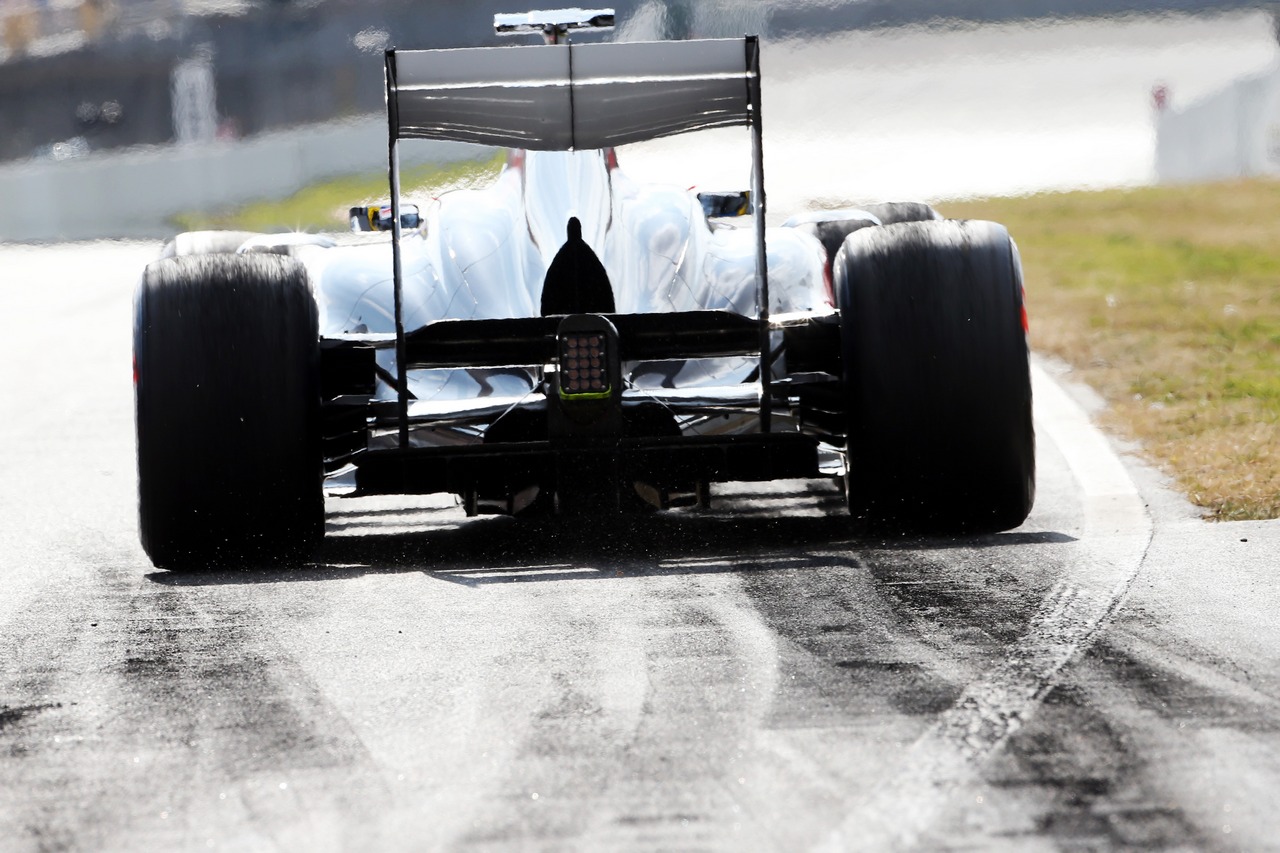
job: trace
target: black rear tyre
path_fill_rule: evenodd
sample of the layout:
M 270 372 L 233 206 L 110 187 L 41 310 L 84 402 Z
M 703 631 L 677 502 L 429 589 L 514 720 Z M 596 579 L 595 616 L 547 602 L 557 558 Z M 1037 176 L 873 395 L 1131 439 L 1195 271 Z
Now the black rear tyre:
M 197 255 L 156 261 L 146 268 L 136 297 L 134 337 L 140 533 L 144 549 L 158 568 L 193 568 L 230 561 L 268 563 L 304 557 L 323 536 L 324 517 L 319 423 L 318 318 L 304 268 L 291 259 L 272 255 Z
M 1021 270 L 1016 248 L 1002 225 L 976 221 L 919 221 L 857 231 L 848 238 L 835 263 L 835 288 L 840 305 L 849 470 L 847 488 L 850 512 L 875 528 L 928 533 L 997 531 L 1019 526 L 1031 510 L 1035 487 L 1034 437 Z
M 861 213 L 870 215 L 844 219 L 825 219 L 801 223 L 793 227 L 812 235 L 819 240 L 826 252 L 828 273 L 833 272 L 833 265 L 838 252 L 850 234 L 862 229 L 905 222 L 941 219 L 940 214 L 927 204 L 919 202 L 891 202 L 866 205 L 858 209 Z
M 204 231 L 182 232 L 166 242 L 161 250 L 160 258 L 168 258 L 215 253 L 228 253 L 233 254 L 249 239 L 259 236 L 257 232 L 241 231 L 223 231 L 210 230 Z
M 938 220 L 942 218 L 936 210 L 926 203 L 920 202 L 886 202 L 866 205 L 862 209 L 880 219 L 882 225 L 888 225 L 908 222 Z

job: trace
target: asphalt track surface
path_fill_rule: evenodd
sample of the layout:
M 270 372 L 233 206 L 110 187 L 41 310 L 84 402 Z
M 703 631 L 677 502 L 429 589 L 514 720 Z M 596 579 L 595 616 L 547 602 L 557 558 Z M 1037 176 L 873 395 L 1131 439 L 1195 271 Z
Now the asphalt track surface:
M 1040 486 L 1035 512 L 1021 529 L 992 537 L 895 541 L 851 537 L 835 488 L 798 482 L 724 489 L 711 511 L 666 513 L 626 525 L 466 520 L 452 501 L 331 501 L 326 542 L 313 566 L 287 571 L 235 566 L 193 576 L 154 571 L 137 545 L 129 331 L 133 281 L 155 244 L 0 248 L 5 317 L 34 318 L 0 334 L 0 439 L 7 450 L 0 504 L 0 850 L 418 850 L 427 849 L 806 850 L 1277 849 L 1280 781 L 1280 596 L 1273 578 L 1280 546 L 1276 523 L 1207 525 L 1091 425 L 1081 395 L 1036 366 Z

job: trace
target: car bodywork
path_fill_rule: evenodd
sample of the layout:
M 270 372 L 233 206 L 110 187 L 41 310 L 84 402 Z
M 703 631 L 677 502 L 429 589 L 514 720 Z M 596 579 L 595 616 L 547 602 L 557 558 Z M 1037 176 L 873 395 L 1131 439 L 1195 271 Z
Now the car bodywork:
M 617 44 L 560 44 L 566 25 L 552 22 L 545 46 L 386 52 L 389 205 L 352 207 L 352 236 L 180 234 L 144 272 L 134 309 L 141 539 L 157 566 L 206 565 L 225 556 L 305 554 L 324 533 L 322 481 L 332 495 L 453 493 L 469 513 L 610 513 L 708 503 L 714 482 L 837 477 L 854 517 L 900 529 L 1000 531 L 1025 520 L 1034 498 L 1034 438 L 1021 269 L 1015 244 L 998 223 L 945 221 L 923 203 L 806 213 L 766 228 L 759 41 L 743 39 Z M 632 181 L 617 164 L 616 145 L 733 126 L 751 135 L 750 189 L 708 194 Z M 506 166 L 490 187 L 448 193 L 422 209 L 401 204 L 399 145 L 415 138 L 509 147 Z M 186 446 L 200 446 L 199 464 L 187 464 Z M 283 389 L 276 397 L 260 393 L 265 381 Z M 301 432 L 290 445 L 277 425 Z M 508 21 L 517 32 L 537 22 Z
M 819 437 L 804 433 L 796 413 L 796 378 L 781 350 L 785 338 L 830 336 L 835 311 L 826 250 L 805 227 L 764 228 L 758 41 L 750 38 L 669 43 L 556 45 L 387 53 L 392 224 L 401 222 L 397 162 L 400 139 L 421 138 L 518 145 L 492 187 L 448 193 L 429 206 L 420 228 L 393 227 L 390 239 L 357 246 L 291 248 L 308 269 L 320 309 L 320 330 L 327 373 L 365 379 L 330 392 L 327 409 L 365 420 L 367 433 L 333 435 L 326 464 L 357 493 L 448 491 L 459 493 L 472 511 L 518 511 L 540 494 L 584 489 L 615 508 L 634 488 L 660 506 L 716 481 L 819 476 Z M 547 272 L 565 243 L 569 218 L 580 221 L 584 240 L 606 269 L 616 304 L 604 319 L 616 332 L 619 392 L 601 419 L 617 426 L 601 434 L 582 418 L 556 418 L 555 412 L 582 407 L 558 392 L 556 341 L 563 314 L 540 316 Z M 710 219 L 696 194 L 684 189 L 635 183 L 618 167 L 613 146 L 682 132 L 741 125 L 755 138 L 751 217 Z M 580 475 L 563 464 L 570 457 L 596 473 Z M 808 381 L 835 380 L 834 374 L 807 371 Z

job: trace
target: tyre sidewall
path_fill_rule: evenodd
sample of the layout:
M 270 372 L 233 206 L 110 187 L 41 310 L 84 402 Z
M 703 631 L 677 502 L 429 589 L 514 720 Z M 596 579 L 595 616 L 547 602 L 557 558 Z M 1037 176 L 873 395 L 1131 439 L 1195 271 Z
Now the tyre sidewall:
M 291 259 L 275 256 L 205 255 L 161 260 L 147 267 L 139 288 L 135 314 L 136 421 L 138 448 L 140 532 L 144 547 L 157 565 L 202 564 L 227 559 L 272 560 L 297 553 L 314 543 L 323 529 L 322 465 L 319 444 L 319 394 L 317 312 L 303 268 Z
M 836 266 L 836 290 L 841 310 L 841 336 L 845 389 L 850 511 L 876 525 L 937 532 L 1001 530 L 1016 526 L 1025 519 L 1034 496 L 1034 454 L 1028 348 L 1023 319 L 1022 278 L 1015 246 L 1002 225 L 975 221 L 919 221 L 854 232 L 846 242 Z

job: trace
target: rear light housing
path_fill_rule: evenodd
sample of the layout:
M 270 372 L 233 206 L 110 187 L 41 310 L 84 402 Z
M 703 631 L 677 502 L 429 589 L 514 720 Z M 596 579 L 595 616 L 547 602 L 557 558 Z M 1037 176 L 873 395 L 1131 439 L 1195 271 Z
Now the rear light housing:
M 618 333 L 607 317 L 594 314 L 565 316 L 557 329 L 556 364 L 551 383 L 556 404 L 550 407 L 548 425 L 552 440 L 577 441 L 615 440 L 623 429 L 622 406 L 622 387 Z
M 571 315 L 562 321 L 557 333 L 557 353 L 558 357 L 556 390 L 560 399 L 569 404 L 611 400 L 615 396 L 620 397 L 620 368 L 617 331 L 609 320 L 601 315 Z

